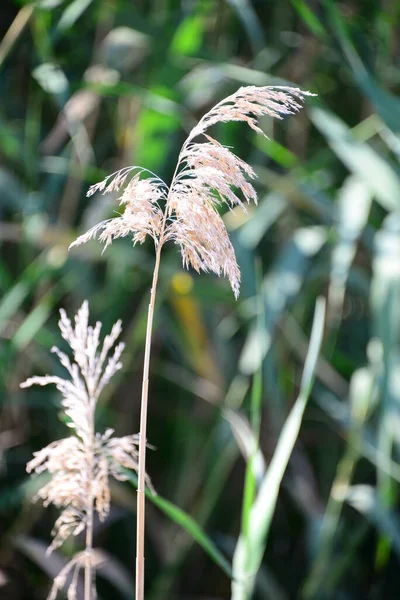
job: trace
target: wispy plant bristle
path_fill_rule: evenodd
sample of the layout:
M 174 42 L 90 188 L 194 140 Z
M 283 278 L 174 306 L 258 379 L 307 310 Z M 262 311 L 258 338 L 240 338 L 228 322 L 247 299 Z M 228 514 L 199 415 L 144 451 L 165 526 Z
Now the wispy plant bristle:
M 262 87 L 248 86 L 240 89 L 220 102 L 207 113 L 191 131 L 180 153 L 175 174 L 169 189 L 162 180 L 154 176 L 147 179 L 139 179 L 144 170 L 139 167 L 127 167 L 91 187 L 87 195 L 100 191 L 104 193 L 118 191 L 126 185 L 119 202 L 126 207 L 122 216 L 101 222 L 79 237 L 70 246 L 76 246 L 96 237 L 108 247 L 114 239 L 132 234 L 133 243 L 143 243 L 148 235 L 153 238 L 156 246 L 168 240 L 174 241 L 180 248 L 183 264 L 187 268 L 192 267 L 197 271 L 209 271 L 228 277 L 236 299 L 240 288 L 240 272 L 233 249 L 218 209 L 218 204 L 225 203 L 231 208 L 238 205 L 245 211 L 245 203 L 257 202 L 257 193 L 253 186 L 246 178 L 254 179 L 255 174 L 252 168 L 229 149 L 223 146 L 204 132 L 212 126 L 220 122 L 239 121 L 245 122 L 258 133 L 264 134 L 258 125 L 258 118 L 264 115 L 280 118 L 298 111 L 305 97 L 315 95 L 296 88 L 285 86 Z M 198 135 L 204 135 L 206 142 L 192 142 Z M 139 170 L 127 184 L 127 178 Z

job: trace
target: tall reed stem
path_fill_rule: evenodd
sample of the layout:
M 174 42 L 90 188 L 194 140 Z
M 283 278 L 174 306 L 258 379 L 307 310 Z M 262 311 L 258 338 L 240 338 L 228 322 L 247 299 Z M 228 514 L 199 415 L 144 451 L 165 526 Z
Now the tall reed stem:
M 90 406 L 89 410 L 90 428 L 89 450 L 88 457 L 87 474 L 88 480 L 87 484 L 88 504 L 86 534 L 86 555 L 85 562 L 84 585 L 84 600 L 92 600 L 93 588 L 92 556 L 93 542 L 93 517 L 94 513 L 93 506 L 94 499 L 93 494 L 93 470 L 95 443 L 94 407 Z M 90 404 L 92 405 L 93 401 L 90 397 Z
M 137 530 L 136 563 L 135 600 L 144 600 L 144 549 L 145 527 L 145 484 L 146 462 L 146 443 L 147 417 L 149 374 L 153 322 L 156 293 L 158 280 L 161 252 L 163 245 L 171 192 L 177 175 L 182 155 L 189 141 L 189 137 L 183 145 L 180 152 L 166 202 L 161 230 L 157 248 L 148 312 L 145 347 L 142 388 L 139 442 L 138 481 L 137 498 Z
M 159 244 L 157 251 L 148 311 L 143 374 L 139 442 L 139 455 L 138 478 L 137 501 L 137 538 L 136 561 L 136 581 L 135 600 L 144 600 L 144 553 L 145 509 L 145 481 L 146 439 L 149 374 L 153 317 L 156 293 L 162 244 Z

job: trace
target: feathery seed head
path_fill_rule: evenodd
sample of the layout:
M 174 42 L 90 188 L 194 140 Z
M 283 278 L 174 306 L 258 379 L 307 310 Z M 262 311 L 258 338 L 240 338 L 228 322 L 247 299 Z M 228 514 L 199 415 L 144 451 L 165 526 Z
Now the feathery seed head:
M 247 180 L 255 178 L 255 173 L 249 165 L 206 133 L 207 129 L 219 122 L 243 121 L 259 134 L 264 134 L 258 124 L 258 118 L 264 115 L 279 119 L 299 111 L 305 98 L 314 94 L 290 86 L 272 86 L 266 87 L 248 86 L 241 88 L 220 102 L 205 115 L 191 131 L 180 152 L 176 173 L 169 189 L 162 181 L 154 176 L 150 179 L 140 180 L 142 169 L 127 184 L 119 201 L 127 207 L 121 217 L 103 221 L 78 238 L 70 247 L 84 243 L 97 236 L 107 247 L 114 239 L 132 234 L 134 243 L 143 243 L 147 235 L 151 236 L 157 246 L 170 239 L 180 247 L 183 264 L 186 268 L 192 267 L 197 271 L 211 271 L 220 276 L 227 276 L 237 299 L 240 286 L 240 272 L 230 240 L 218 208 L 223 202 L 230 208 L 238 205 L 245 211 L 245 203 L 257 202 L 257 195 L 253 185 Z M 100 191 L 106 193 L 118 190 L 125 185 L 127 178 L 137 167 L 127 167 L 89 188 L 88 196 Z M 192 140 L 202 134 L 207 140 L 201 143 Z
M 194 128 L 189 135 L 189 140 L 203 133 L 210 127 L 218 122 L 241 121 L 245 122 L 259 134 L 265 135 L 257 124 L 257 119 L 264 115 L 280 119 L 287 115 L 294 114 L 300 110 L 302 102 L 306 96 L 316 95 L 290 86 L 266 86 L 262 87 L 252 86 L 240 87 L 234 94 L 227 97 L 220 102 L 205 115 Z
M 45 506 L 53 504 L 62 510 L 52 532 L 54 537 L 50 551 L 59 546 L 71 535 L 77 535 L 86 528 L 88 515 L 93 505 L 101 521 L 109 514 L 110 505 L 109 476 L 122 480 L 126 479 L 124 468 L 138 470 L 138 435 L 115 438 L 112 429 L 107 429 L 104 434 L 95 434 L 94 429 L 95 408 L 100 394 L 111 378 L 122 366 L 120 359 L 124 343 L 115 344 L 122 330 L 121 321 L 117 321 L 101 343 L 100 339 L 101 325 L 99 321 L 93 328 L 89 324 L 89 311 L 86 300 L 78 311 L 73 325 L 63 309 L 60 313 L 61 317 L 59 323 L 62 336 L 72 349 L 73 361 L 57 348 L 52 348 L 70 376 L 66 379 L 50 375 L 30 377 L 20 386 L 24 388 L 34 385 L 55 384 L 62 395 L 62 406 L 69 419 L 68 426 L 73 429 L 75 435 L 53 442 L 46 447 L 34 453 L 34 458 L 27 464 L 27 471 L 38 473 L 47 472 L 51 479 L 38 491 L 36 499 L 41 499 Z
M 125 209 L 121 216 L 103 221 L 99 223 L 80 236 L 71 244 L 70 248 L 84 243 L 97 236 L 101 242 L 105 243 L 105 249 L 112 244 L 112 240 L 132 234 L 134 244 L 144 242 L 147 235 L 151 236 L 157 245 L 162 225 L 163 215 L 159 202 L 165 199 L 165 185 L 155 178 L 140 180 L 140 174 L 136 174 L 126 186 L 120 199 L 120 205 L 125 205 Z M 104 193 L 118 190 L 125 182 L 134 167 L 115 173 L 111 182 L 109 177 L 89 189 L 88 197 L 96 191 L 104 190 Z

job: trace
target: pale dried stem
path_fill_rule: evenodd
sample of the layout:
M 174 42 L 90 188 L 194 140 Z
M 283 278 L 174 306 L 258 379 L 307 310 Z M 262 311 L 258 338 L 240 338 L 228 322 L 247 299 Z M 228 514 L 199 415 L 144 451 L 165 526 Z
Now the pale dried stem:
M 144 548 L 145 526 L 145 476 L 146 442 L 147 414 L 148 398 L 149 371 L 151 348 L 152 327 L 153 321 L 155 300 L 161 252 L 161 243 L 157 251 L 148 311 L 148 315 L 146 335 L 142 390 L 139 442 L 138 488 L 137 491 L 137 539 L 136 562 L 136 591 L 135 600 L 144 600 Z
M 179 156 L 166 202 L 160 236 L 157 248 L 148 312 L 145 347 L 142 388 L 139 442 L 138 475 L 137 504 L 137 536 L 136 559 L 135 600 L 144 600 L 144 566 L 145 556 L 144 551 L 145 529 L 145 491 L 146 469 L 146 441 L 147 419 L 149 372 L 151 349 L 153 320 L 161 254 L 165 233 L 168 211 L 168 206 L 171 192 L 180 164 L 182 155 L 190 139 L 188 138 L 183 145 Z
M 92 596 L 94 588 L 93 581 L 92 558 L 93 546 L 93 519 L 94 513 L 93 506 L 94 502 L 93 485 L 93 469 L 95 445 L 94 407 L 90 412 L 90 436 L 88 446 L 88 457 L 87 461 L 88 477 L 87 485 L 88 503 L 86 535 L 85 569 L 84 576 L 84 600 L 93 600 L 93 596 Z M 90 403 L 93 404 L 93 399 L 90 397 Z

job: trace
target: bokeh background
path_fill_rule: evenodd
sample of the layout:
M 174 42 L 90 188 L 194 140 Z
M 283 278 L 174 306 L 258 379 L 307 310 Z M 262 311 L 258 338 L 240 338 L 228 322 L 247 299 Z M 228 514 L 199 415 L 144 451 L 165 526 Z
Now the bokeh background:
M 92 320 L 102 320 L 105 331 L 120 317 L 124 324 L 124 368 L 102 399 L 98 415 L 98 429 L 112 426 L 121 435 L 138 431 L 145 324 L 154 257 L 151 242 L 134 248 L 128 239 L 120 240 L 103 254 L 96 241 L 67 253 L 68 244 L 94 223 L 115 213 L 116 198 L 99 195 L 84 197 L 88 186 L 129 163 L 143 165 L 169 181 L 185 134 L 211 106 L 243 85 L 293 84 L 318 93 L 297 116 L 278 122 L 265 118 L 261 124 L 270 139 L 258 137 L 241 123 L 217 126 L 214 136 L 250 163 L 258 174 L 259 207 L 224 215 L 242 271 L 241 297 L 235 303 L 227 281 L 183 271 L 175 246 L 163 250 L 156 311 L 151 376 L 148 440 L 157 448 L 148 455 L 148 470 L 161 499 L 157 506 L 149 501 L 146 546 L 147 599 L 219 600 L 232 597 L 229 572 L 240 532 L 246 535 L 246 510 L 242 510 L 247 461 L 261 420 L 255 489 L 265 476 L 283 426 L 299 392 L 317 296 L 327 297 L 326 325 L 311 395 L 275 505 L 279 481 L 272 481 L 270 500 L 259 515 L 268 532 L 257 548 L 264 556 L 253 597 L 257 599 L 398 599 L 400 584 L 399 456 L 400 362 L 400 135 L 400 4 L 393 0 L 197 0 L 45 0 L 34 2 L 1 0 L 0 85 L 0 595 L 3 600 L 43 600 L 51 579 L 82 542 L 78 537 L 50 557 L 44 557 L 57 511 L 30 502 L 36 483 L 28 480 L 24 467 L 34 451 L 66 434 L 56 389 L 18 389 L 28 375 L 61 372 L 49 348 L 61 342 L 57 326 L 60 306 L 72 315 L 86 297 L 90 302 Z M 113 508 L 108 522 L 96 526 L 95 542 L 107 559 L 98 576 L 100 599 L 133 599 L 135 540 L 135 488 L 133 483 L 113 485 Z

